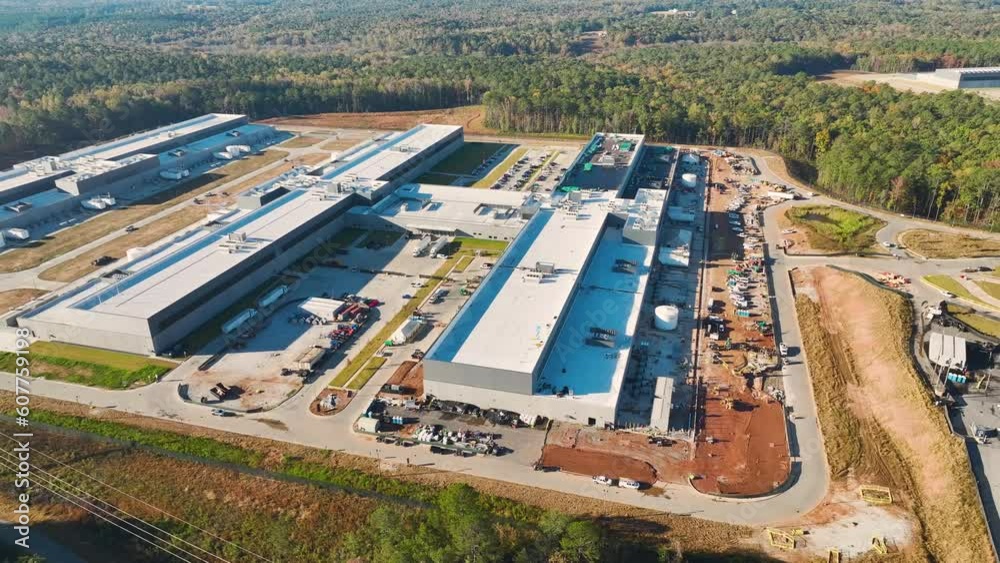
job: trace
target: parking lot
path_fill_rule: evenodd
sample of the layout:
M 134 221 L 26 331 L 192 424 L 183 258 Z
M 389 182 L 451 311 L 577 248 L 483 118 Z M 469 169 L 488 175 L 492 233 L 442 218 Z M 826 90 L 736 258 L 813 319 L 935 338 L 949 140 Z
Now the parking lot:
M 530 191 L 536 193 L 551 193 L 562 179 L 562 176 L 575 157 L 575 152 L 555 148 L 533 149 L 528 150 L 505 171 L 489 189 L 496 189 L 520 191 Z

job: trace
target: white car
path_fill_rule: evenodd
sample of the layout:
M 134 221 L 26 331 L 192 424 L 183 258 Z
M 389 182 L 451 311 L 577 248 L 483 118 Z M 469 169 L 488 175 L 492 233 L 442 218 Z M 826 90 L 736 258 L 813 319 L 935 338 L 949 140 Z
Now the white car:
M 614 484 L 614 480 L 609 477 L 602 475 L 594 476 L 593 479 L 594 483 L 605 486 L 611 486 Z
M 894 244 L 886 241 L 881 243 L 883 247 L 887 248 L 893 248 L 894 246 Z
M 627 478 L 619 478 L 618 486 L 621 488 L 631 489 L 636 490 L 640 489 L 641 485 L 638 481 Z
M 779 346 L 779 352 L 780 356 L 784 357 L 788 355 L 788 348 L 786 344 L 782 343 Z
M 955 295 L 949 291 L 941 290 L 942 295 L 947 298 L 955 298 Z

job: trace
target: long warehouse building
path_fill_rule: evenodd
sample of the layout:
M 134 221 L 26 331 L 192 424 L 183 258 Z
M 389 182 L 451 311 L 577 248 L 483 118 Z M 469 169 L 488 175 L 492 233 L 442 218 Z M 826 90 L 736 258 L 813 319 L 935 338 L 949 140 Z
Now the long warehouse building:
M 218 156 L 232 146 L 245 147 L 252 151 L 278 140 L 279 136 L 273 126 L 249 124 L 246 115 L 209 114 L 181 122 L 55 156 L 45 156 L 14 165 L 12 169 L 0 172 L 0 229 L 33 229 L 63 214 L 80 210 L 81 202 L 97 196 L 107 196 L 106 200 L 138 193 L 146 194 L 169 187 L 175 181 L 195 175 L 220 160 Z M 174 179 L 164 178 L 161 173 Z
M 160 353 L 173 349 L 183 338 L 298 260 L 344 226 L 345 211 L 356 205 L 369 205 L 433 166 L 464 142 L 461 126 L 421 125 L 405 132 L 390 134 L 346 152 L 321 170 L 310 174 L 297 170 L 259 186 L 240 197 L 237 208 L 201 227 L 178 235 L 102 277 L 95 277 L 47 301 L 18 318 L 19 325 L 30 328 L 38 338 L 143 354 Z
M 517 412 L 528 417 L 535 415 L 599 426 L 617 423 L 620 396 L 629 368 L 635 336 L 655 252 L 667 193 L 661 190 L 637 189 L 633 198 L 622 197 L 635 172 L 642 147 L 643 137 L 599 133 L 590 141 L 567 175 L 560 190 L 534 212 L 456 318 L 425 356 L 425 392 L 435 397 Z

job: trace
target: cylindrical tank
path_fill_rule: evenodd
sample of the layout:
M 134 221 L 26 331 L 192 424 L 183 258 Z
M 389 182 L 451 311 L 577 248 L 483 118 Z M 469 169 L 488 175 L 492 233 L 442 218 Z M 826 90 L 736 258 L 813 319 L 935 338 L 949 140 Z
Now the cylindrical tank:
M 693 173 L 684 173 L 681 177 L 681 182 L 683 186 L 690 188 L 694 188 L 697 184 L 698 176 Z
M 670 305 L 663 305 L 656 307 L 654 313 L 654 325 L 657 330 L 670 331 L 677 329 L 679 315 L 679 310 L 676 306 Z

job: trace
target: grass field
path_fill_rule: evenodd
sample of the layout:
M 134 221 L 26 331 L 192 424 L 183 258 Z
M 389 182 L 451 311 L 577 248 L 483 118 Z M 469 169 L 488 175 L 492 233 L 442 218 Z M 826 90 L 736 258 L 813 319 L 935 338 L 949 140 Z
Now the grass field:
M 109 211 L 80 224 L 70 227 L 28 246 L 11 250 L 0 255 L 0 272 L 15 272 L 35 267 L 51 259 L 64 254 L 111 233 L 218 187 L 248 173 L 286 157 L 289 153 L 279 150 L 268 150 L 261 154 L 252 156 L 235 162 L 161 192 L 126 208 Z
M 505 250 L 509 243 L 508 241 L 481 239 L 466 237 L 456 237 L 454 243 L 460 246 L 460 251 L 474 251 L 478 250 L 493 253 L 500 253 Z
M 357 139 L 331 139 L 320 145 L 320 149 L 328 151 L 342 151 L 350 148 L 358 144 L 363 141 Z
M 816 250 L 840 252 L 858 252 L 868 250 L 876 244 L 875 235 L 886 223 L 872 216 L 833 206 L 797 206 L 788 208 L 785 215 L 790 222 L 804 231 L 811 247 Z
M 459 260 L 455 267 L 455 272 L 464 272 L 473 261 L 475 256 L 467 255 L 469 256 L 462 256 Z
M 899 236 L 899 242 L 916 253 L 931 259 L 946 259 L 1000 256 L 1000 240 L 975 237 L 963 234 L 920 229 L 903 231 Z
M 382 366 L 386 363 L 387 359 L 383 357 L 373 357 L 368 362 L 348 384 L 346 388 L 353 390 L 360 390 L 375 374 Z
M 29 347 L 32 376 L 110 389 L 125 389 L 138 384 L 149 384 L 175 367 L 176 363 L 140 356 L 64 343 L 36 342 Z M 0 370 L 13 373 L 17 367 L 15 354 L 0 353 Z
M 988 294 L 993 298 L 1000 300 L 1000 283 L 993 282 L 982 280 L 978 280 L 974 282 Z
M 962 322 L 979 331 L 985 334 L 996 338 L 1000 338 L 1000 322 L 989 317 L 976 313 L 973 309 L 952 304 L 948 304 L 947 307 L 949 313 Z
M 927 552 L 914 554 L 913 560 L 984 561 L 991 557 L 985 524 L 978 508 L 972 474 L 962 440 L 952 435 L 942 412 L 933 405 L 911 361 L 909 344 L 913 312 L 908 301 L 855 275 L 819 267 L 811 272 L 817 302 L 800 292 L 796 305 L 831 473 L 835 479 L 889 486 L 897 500 L 894 504 L 915 514 L 922 527 L 914 547 Z
M 497 165 L 485 176 L 473 184 L 472 187 L 477 188 L 489 188 L 497 182 L 501 176 L 509 170 L 518 160 L 522 158 L 527 151 L 527 148 L 516 148 L 502 161 Z
M 922 278 L 925 282 L 939 289 L 950 292 L 957 297 L 989 307 L 989 304 L 975 296 L 957 280 L 950 276 L 941 274 L 937 275 L 929 275 Z
M 429 172 L 459 175 L 469 175 L 489 158 L 502 150 L 508 149 L 512 146 L 500 143 L 476 142 L 466 142 L 463 146 L 436 164 Z
M 309 147 L 314 145 L 323 140 L 321 137 L 310 136 L 306 135 L 297 135 L 290 139 L 279 144 L 279 146 L 292 149 Z
M 31 301 L 32 300 L 49 292 L 31 288 L 19 288 L 0 292 L 0 314 L 8 312 Z
M 346 534 L 365 526 L 367 516 L 379 505 L 389 503 L 312 484 L 294 483 L 240 472 L 206 463 L 177 459 L 137 449 L 61 433 L 37 431 L 32 443 L 35 455 L 46 460 L 46 474 L 66 480 L 76 492 L 89 494 L 111 503 L 133 515 L 183 539 L 185 549 L 196 553 L 201 561 L 290 561 L 309 563 L 329 561 Z M 43 477 L 35 484 L 39 492 L 32 505 L 32 525 L 88 561 L 153 561 L 148 545 L 42 488 L 49 480 Z M 9 423 L 4 425 L 4 431 L 16 431 Z M 180 519 L 167 518 L 158 508 Z M 0 557 L 1 561 L 27 561 Z M 0 499 L 14 498 L 5 492 Z M 113 484 L 114 490 L 100 484 Z M 213 534 L 199 532 L 195 527 Z

